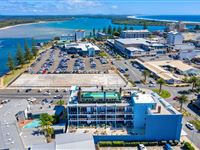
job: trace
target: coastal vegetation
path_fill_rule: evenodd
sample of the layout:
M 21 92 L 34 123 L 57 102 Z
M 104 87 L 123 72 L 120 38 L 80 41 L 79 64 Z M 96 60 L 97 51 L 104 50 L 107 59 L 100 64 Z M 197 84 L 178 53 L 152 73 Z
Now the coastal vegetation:
M 138 25 L 147 27 L 148 26 L 166 26 L 167 22 L 168 24 L 169 22 L 160 21 L 150 20 L 139 19 L 127 18 L 114 18 L 116 19 L 112 19 L 112 23 L 114 24 L 129 25 L 134 25 L 134 26 Z
M 0 16 L 0 17 L 2 20 L 0 22 L 0 28 L 6 27 L 8 26 L 12 26 L 22 24 L 32 23 L 36 23 L 44 21 L 59 21 L 70 20 L 74 18 L 67 16 Z
M 18 43 L 17 51 L 15 57 L 15 58 L 10 55 L 9 55 L 7 63 L 8 69 L 9 67 L 10 72 L 3 76 L 3 82 L 4 86 L 6 86 L 17 77 L 22 74 L 22 73 L 26 71 L 26 70 L 35 60 L 40 52 L 41 52 L 52 46 L 52 43 L 50 42 L 48 43 L 47 43 L 40 49 L 34 50 L 36 49 L 32 47 L 31 50 L 27 47 L 25 48 L 28 49 L 24 53 L 20 45 Z M 35 55 L 35 58 L 31 57 L 31 55 Z M 34 52 L 35 54 L 32 53 Z M 25 43 L 24 45 L 26 45 Z M 34 43 L 34 40 L 33 41 Z M 29 59 L 30 58 L 32 59 Z

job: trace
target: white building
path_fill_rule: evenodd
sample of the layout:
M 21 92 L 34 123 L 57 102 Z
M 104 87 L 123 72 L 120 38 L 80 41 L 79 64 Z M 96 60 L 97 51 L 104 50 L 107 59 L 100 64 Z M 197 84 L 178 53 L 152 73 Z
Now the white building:
M 81 39 L 85 38 L 85 30 L 76 30 L 75 33 L 76 36 L 76 40 L 83 40 Z
M 179 58 L 179 59 L 183 60 L 186 59 L 190 60 L 194 58 L 199 55 L 200 55 L 200 49 L 194 49 L 192 50 L 186 50 L 182 51 L 178 54 Z
M 61 36 L 61 40 L 66 41 L 77 41 L 75 40 L 79 41 L 83 39 L 84 37 L 85 39 L 85 31 L 83 30 L 77 30 L 73 33 L 72 33 L 64 35 Z
M 167 44 L 172 45 L 178 45 L 183 43 L 184 38 L 180 32 L 179 32 L 172 31 L 168 33 L 167 36 Z
M 169 31 L 175 31 L 176 29 L 176 23 L 168 23 L 167 26 L 167 31 L 171 32 Z
M 92 43 L 69 43 L 71 44 L 66 44 L 65 43 L 64 48 L 63 50 L 67 51 L 68 54 L 79 54 L 83 56 L 88 56 L 92 57 L 96 55 L 94 54 L 98 54 L 100 51 L 99 47 L 98 47 Z
M 62 35 L 60 39 L 63 41 L 75 41 L 75 35 L 73 34 L 64 34 L 66 35 Z
M 147 38 L 150 34 L 151 33 L 147 30 L 125 30 L 127 31 L 122 31 L 121 36 L 121 38 Z
M 182 32 L 186 30 L 186 26 L 184 22 L 180 21 L 179 21 L 177 25 L 177 28 L 179 32 Z
M 125 55 L 125 56 L 129 58 L 133 57 L 148 56 L 154 56 L 158 54 L 165 54 L 168 47 L 163 44 L 158 42 L 159 41 L 154 41 L 142 38 L 127 38 L 125 39 L 116 39 L 114 42 L 114 47 L 119 51 Z

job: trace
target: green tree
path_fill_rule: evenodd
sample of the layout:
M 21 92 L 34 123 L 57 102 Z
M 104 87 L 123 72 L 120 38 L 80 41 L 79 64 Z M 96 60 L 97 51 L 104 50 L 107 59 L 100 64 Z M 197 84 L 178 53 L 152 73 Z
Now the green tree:
M 112 33 L 112 27 L 110 25 L 107 30 L 107 33 L 111 35 Z
M 124 26 L 124 30 L 123 28 L 124 31 L 128 30 L 127 26 Z
M 93 29 L 93 36 L 97 35 L 96 34 L 96 31 L 94 27 Z
M 128 28 L 131 30 L 134 30 L 134 28 L 132 27 Z
M 146 83 L 147 78 L 150 74 L 151 73 L 147 70 L 144 70 L 142 74 L 143 77 L 144 75 L 144 83 Z
M 122 28 L 119 26 L 117 29 L 117 30 L 119 33 L 120 35 L 122 31 Z
M 120 33 L 116 31 L 112 34 L 115 36 L 120 36 Z
M 25 42 L 24 46 L 25 52 L 25 60 L 29 62 L 30 62 L 31 58 L 32 60 L 32 55 L 30 50 L 26 41 Z
M 40 121 L 40 125 L 43 130 L 44 133 L 46 137 L 50 137 L 53 133 L 53 128 L 52 130 L 51 125 L 53 125 L 54 118 L 50 115 L 48 113 L 44 113 L 42 114 L 41 114 L 39 119 Z
M 186 77 L 182 78 L 182 80 L 183 83 L 188 83 L 189 81 L 190 80 Z
M 200 30 L 200 26 L 199 25 L 195 25 L 194 30 Z
M 186 95 L 182 95 L 178 97 L 178 100 L 180 104 L 180 110 L 182 113 L 182 110 L 183 104 L 187 102 L 188 101 L 188 97 Z
M 193 76 L 189 79 L 189 81 L 192 85 L 192 92 L 194 89 L 197 85 L 199 79 L 197 77 Z
M 57 105 L 61 105 L 60 106 L 64 105 L 64 100 L 59 100 L 57 103 Z
M 36 58 L 38 54 L 39 50 L 34 46 L 33 48 L 32 46 L 31 52 L 32 50 L 32 55 Z
M 21 47 L 19 43 L 17 47 L 16 57 L 17 65 L 20 66 L 21 65 L 22 67 L 25 63 L 24 55 Z
M 147 23 L 145 22 L 144 21 L 143 28 L 145 31 L 148 27 L 147 28 Z
M 166 83 L 164 79 L 161 78 L 157 80 L 157 85 L 158 83 L 160 87 L 159 88 L 159 95 L 161 93 L 162 89 L 162 85 L 164 85 Z
M 13 59 L 10 53 L 8 55 L 7 68 L 8 66 L 9 70 L 13 72 L 13 71 L 15 68 L 15 64 Z
M 117 31 L 116 27 L 114 27 L 112 31 L 112 35 L 113 34 Z
M 60 39 L 60 37 L 54 37 L 53 41 L 54 40 L 55 41 L 59 41 Z
M 106 27 L 104 27 L 102 31 L 104 33 L 106 33 Z
M 90 39 L 92 36 L 92 32 L 90 32 Z

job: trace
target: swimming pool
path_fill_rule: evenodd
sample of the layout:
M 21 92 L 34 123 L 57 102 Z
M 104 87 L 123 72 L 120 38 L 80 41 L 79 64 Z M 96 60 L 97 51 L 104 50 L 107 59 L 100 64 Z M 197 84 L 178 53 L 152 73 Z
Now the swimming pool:
M 34 120 L 24 126 L 22 127 L 25 128 L 33 128 L 41 126 L 40 125 L 40 121 L 38 120 Z

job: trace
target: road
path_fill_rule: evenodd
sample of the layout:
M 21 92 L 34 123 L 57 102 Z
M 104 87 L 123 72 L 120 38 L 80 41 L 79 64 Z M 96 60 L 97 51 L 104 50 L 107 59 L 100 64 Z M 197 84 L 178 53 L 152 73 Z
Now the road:
M 59 95 L 63 95 L 63 98 L 61 99 L 67 99 L 68 96 L 69 98 L 69 93 L 62 90 L 58 92 L 55 92 L 55 90 L 49 90 L 50 95 L 44 95 L 44 93 L 48 90 L 44 90 L 41 92 L 37 92 L 39 91 L 35 89 L 28 92 L 25 91 L 25 90 L 18 92 L 17 90 L 13 89 L 2 89 L 4 90 L 0 90 L 0 100 L 7 99 L 25 99 L 30 98 L 32 97 L 37 99 L 40 100 L 47 98 L 48 99 L 52 99 L 55 97 L 53 96 Z

